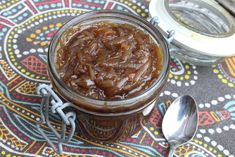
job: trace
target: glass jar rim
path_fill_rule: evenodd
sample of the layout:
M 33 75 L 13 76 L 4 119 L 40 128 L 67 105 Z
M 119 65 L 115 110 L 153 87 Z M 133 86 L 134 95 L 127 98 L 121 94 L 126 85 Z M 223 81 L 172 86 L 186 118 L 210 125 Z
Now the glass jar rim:
M 104 10 L 100 11 L 93 11 L 85 13 L 82 14 L 77 17 L 74 18 L 63 25 L 54 36 L 49 46 L 48 58 L 49 74 L 50 75 L 51 74 L 55 80 L 56 81 L 55 83 L 61 87 L 72 96 L 82 98 L 80 99 L 85 99 L 90 102 L 96 102 L 97 106 L 93 106 L 96 107 L 100 107 L 105 105 L 103 104 L 107 104 L 104 106 L 111 107 L 120 107 L 120 104 L 122 104 L 128 101 L 130 101 L 134 102 L 143 98 L 147 95 L 149 91 L 154 90 L 154 88 L 161 87 L 162 84 L 167 76 L 169 65 L 169 58 L 170 58 L 168 46 L 166 41 L 162 34 L 157 30 L 158 29 L 142 18 L 136 15 L 124 12 L 109 10 Z M 90 98 L 83 95 L 70 89 L 59 77 L 54 65 L 54 58 L 51 54 L 55 50 L 56 42 L 61 36 L 64 32 L 67 29 L 74 24 L 78 25 L 78 24 L 84 20 L 89 20 L 89 17 L 93 17 L 100 18 L 103 16 L 107 18 L 118 18 L 127 20 L 132 22 L 135 21 L 137 25 L 138 24 L 144 26 L 143 28 L 149 32 L 151 37 L 155 39 L 157 42 L 162 48 L 162 55 L 163 63 L 161 72 L 159 76 L 155 82 L 147 89 L 142 92 L 138 95 L 137 96 L 124 99 L 112 100 L 102 100 Z M 110 106 L 109 105 L 110 103 L 114 104 Z

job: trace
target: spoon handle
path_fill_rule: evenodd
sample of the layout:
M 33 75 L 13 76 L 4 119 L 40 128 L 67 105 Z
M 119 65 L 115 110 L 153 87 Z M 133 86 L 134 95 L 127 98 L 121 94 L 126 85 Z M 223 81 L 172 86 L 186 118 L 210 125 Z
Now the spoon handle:
M 173 157 L 174 156 L 174 152 L 175 148 L 173 146 L 172 148 L 171 146 L 170 151 L 168 155 L 168 157 Z

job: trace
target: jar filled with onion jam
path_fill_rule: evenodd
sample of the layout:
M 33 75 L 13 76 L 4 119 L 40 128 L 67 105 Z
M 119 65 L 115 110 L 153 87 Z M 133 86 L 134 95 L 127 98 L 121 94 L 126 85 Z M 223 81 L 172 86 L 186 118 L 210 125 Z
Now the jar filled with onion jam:
M 76 124 L 78 133 L 86 137 L 94 140 L 113 141 L 130 136 L 138 131 L 144 119 L 150 115 L 156 101 L 167 79 L 169 60 L 168 48 L 164 38 L 154 26 L 137 16 L 127 13 L 106 10 L 86 13 L 74 18 L 63 26 L 61 28 L 54 37 L 49 48 L 48 59 L 49 75 L 55 91 L 65 100 L 74 104 L 77 117 Z

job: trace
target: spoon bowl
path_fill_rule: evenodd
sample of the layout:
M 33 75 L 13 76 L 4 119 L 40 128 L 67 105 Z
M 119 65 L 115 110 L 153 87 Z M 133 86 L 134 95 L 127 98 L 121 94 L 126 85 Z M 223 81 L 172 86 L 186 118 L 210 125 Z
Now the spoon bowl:
M 162 126 L 162 131 L 166 139 L 170 145 L 170 152 L 168 156 L 171 157 L 173 156 L 175 148 L 187 142 L 193 138 L 197 130 L 198 124 L 198 112 L 197 105 L 195 101 L 192 97 L 188 95 L 183 95 L 185 96 L 178 97 L 170 106 L 167 110 L 166 114 L 164 116 Z

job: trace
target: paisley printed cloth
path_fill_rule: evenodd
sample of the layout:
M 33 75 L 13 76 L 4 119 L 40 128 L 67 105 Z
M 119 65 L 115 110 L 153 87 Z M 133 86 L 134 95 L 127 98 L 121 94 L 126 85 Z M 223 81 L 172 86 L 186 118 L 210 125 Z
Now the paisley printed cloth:
M 36 128 L 36 124 L 40 119 L 39 107 L 40 108 L 41 97 L 36 94 L 36 87 L 41 83 L 50 84 L 47 76 L 46 55 L 50 41 L 53 36 L 62 25 L 63 23 L 84 12 L 93 10 L 110 9 L 126 11 L 147 18 L 148 14 L 148 1 L 134 0 L 131 1 L 125 0 L 18 0 L 1 0 L 0 3 L 0 156 L 60 156 L 47 143 L 40 133 Z M 167 156 L 169 147 L 162 134 L 161 129 L 161 122 L 166 109 L 174 99 L 181 95 L 188 94 L 193 95 L 198 103 L 199 111 L 199 128 L 194 139 L 179 148 L 175 151 L 175 156 L 204 157 L 220 157 L 225 156 L 234 157 L 235 151 L 235 61 L 235 57 L 227 58 L 223 63 L 206 67 L 201 67 L 195 66 L 172 57 L 170 64 L 170 73 L 167 85 L 161 95 L 147 124 L 143 126 L 140 132 L 120 142 L 116 143 L 92 142 L 78 135 L 74 136 L 71 142 L 63 145 L 64 152 L 63 156 L 132 156 L 136 157 L 141 156 Z M 54 127 L 59 130 L 61 129 L 57 118 L 53 117 L 53 123 Z M 43 130 L 53 139 L 55 139 L 47 126 L 42 126 Z

